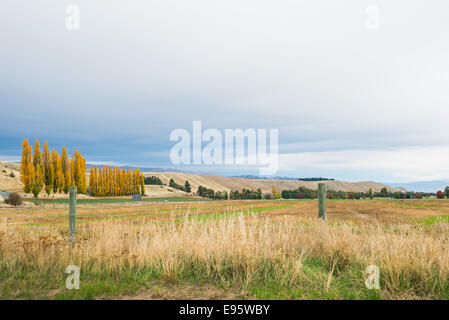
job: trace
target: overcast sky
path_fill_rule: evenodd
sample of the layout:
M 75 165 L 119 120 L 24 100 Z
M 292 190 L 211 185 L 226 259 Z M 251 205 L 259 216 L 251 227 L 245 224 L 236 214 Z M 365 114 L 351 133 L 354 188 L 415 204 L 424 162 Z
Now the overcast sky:
M 417 1 L 405 0 L 310 0 L 306 1 L 242 0 L 183 0 L 99 1 L 2 0 L 0 7 L 0 160 L 18 160 L 21 152 L 20 142 L 25 138 L 48 140 L 51 147 L 60 149 L 63 143 L 71 150 L 75 147 L 91 162 L 147 166 L 170 167 L 170 132 L 178 127 L 192 131 L 192 120 L 201 120 L 204 128 L 254 128 L 279 129 L 279 175 L 298 177 L 321 176 L 349 180 L 402 181 L 442 179 L 449 178 L 449 7 L 448 0 Z M 254 169 L 226 166 L 183 167 L 226 175 L 256 173 Z M 80 8 L 80 30 L 66 29 L 67 8 L 70 4 Z

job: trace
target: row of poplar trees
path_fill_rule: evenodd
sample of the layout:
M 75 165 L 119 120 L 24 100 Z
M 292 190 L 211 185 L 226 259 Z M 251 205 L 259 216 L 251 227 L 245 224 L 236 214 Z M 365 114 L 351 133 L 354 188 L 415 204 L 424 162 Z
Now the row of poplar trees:
M 79 152 L 75 149 L 70 161 L 66 149 L 63 145 L 61 156 L 54 149 L 50 152 L 47 140 L 44 144 L 43 152 L 41 153 L 39 141 L 36 139 L 33 152 L 27 138 L 22 142 L 22 155 L 20 171 L 21 171 L 21 180 L 24 185 L 24 193 L 32 193 L 36 198 L 44 188 L 48 196 L 52 191 L 55 193 L 61 192 L 68 193 L 70 186 L 76 186 L 79 193 L 85 194 L 87 189 L 86 170 L 86 161 Z
M 36 139 L 33 152 L 27 138 L 22 143 L 21 177 L 25 193 L 32 193 L 36 198 L 44 188 L 46 193 L 50 195 L 52 191 L 55 193 L 61 192 L 68 193 L 70 186 L 76 186 L 79 193 L 100 197 L 107 196 L 117 196 L 137 194 L 145 195 L 144 177 L 139 169 L 133 170 L 108 166 L 99 168 L 91 166 L 89 178 L 89 187 L 87 186 L 86 169 L 86 161 L 79 152 L 75 149 L 70 161 L 66 149 L 63 145 L 61 156 L 54 149 L 50 152 L 47 141 L 44 145 L 43 153 L 41 153 L 39 141 Z
M 137 194 L 144 195 L 145 193 L 144 177 L 140 170 L 120 168 L 111 166 L 106 166 L 98 168 L 95 166 L 90 169 L 89 179 L 90 195 L 100 197 L 130 195 Z

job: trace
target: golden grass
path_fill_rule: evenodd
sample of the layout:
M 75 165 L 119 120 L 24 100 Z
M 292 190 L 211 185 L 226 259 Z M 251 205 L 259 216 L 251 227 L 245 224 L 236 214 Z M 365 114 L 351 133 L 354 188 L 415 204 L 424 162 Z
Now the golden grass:
M 152 268 L 159 270 L 166 279 L 175 279 L 184 272 L 198 271 L 207 279 L 239 284 L 244 287 L 259 279 L 271 277 L 283 284 L 294 287 L 302 282 L 322 281 L 323 291 L 333 287 L 333 276 L 348 270 L 357 270 L 350 283 L 358 287 L 364 287 L 364 269 L 369 265 L 378 265 L 381 273 L 381 290 L 385 298 L 407 298 L 416 295 L 424 299 L 442 295 L 441 290 L 448 289 L 449 275 L 449 224 L 437 224 L 428 226 L 365 224 L 357 225 L 345 223 L 330 224 L 313 219 L 290 216 L 279 216 L 275 219 L 257 215 L 242 215 L 210 221 L 198 221 L 186 218 L 183 222 L 138 220 L 130 221 L 111 220 L 83 225 L 78 228 L 77 241 L 73 248 L 67 240 L 66 228 L 51 226 L 38 227 L 26 226 L 12 226 L 5 223 L 0 224 L 0 268 L 37 268 L 42 272 L 60 272 L 71 264 L 97 272 L 121 272 L 129 270 L 135 272 Z M 324 279 L 317 279 L 304 268 L 304 263 L 314 258 L 327 267 L 329 272 Z

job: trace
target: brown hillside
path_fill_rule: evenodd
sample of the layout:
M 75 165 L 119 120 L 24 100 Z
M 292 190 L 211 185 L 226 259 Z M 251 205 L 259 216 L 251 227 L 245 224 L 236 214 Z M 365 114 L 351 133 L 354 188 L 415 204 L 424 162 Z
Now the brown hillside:
M 4 162 L 0 162 L 0 191 L 17 192 L 22 192 L 22 185 L 20 181 L 20 165 L 18 164 Z M 11 171 L 15 177 L 11 177 Z
M 291 180 L 262 180 L 226 177 L 209 175 L 203 175 L 183 173 L 173 172 L 144 172 L 144 176 L 155 176 L 168 185 L 170 179 L 174 179 L 177 184 L 184 184 L 187 179 L 192 187 L 194 193 L 200 185 L 218 191 L 242 190 L 243 188 L 250 189 L 256 189 L 261 188 L 262 192 L 271 192 L 273 185 L 277 190 L 294 189 L 303 186 L 312 189 L 317 189 L 318 182 L 314 182 Z M 384 185 L 375 182 L 367 181 L 355 182 L 333 181 L 324 181 L 329 190 L 367 192 L 371 187 L 375 192 L 379 192 Z M 396 189 L 387 186 L 387 190 L 396 191 Z

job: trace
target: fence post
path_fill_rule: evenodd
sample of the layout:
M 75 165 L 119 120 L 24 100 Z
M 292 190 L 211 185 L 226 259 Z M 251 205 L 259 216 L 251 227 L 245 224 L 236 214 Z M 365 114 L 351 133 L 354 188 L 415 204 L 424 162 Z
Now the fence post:
M 77 199 L 76 201 L 77 193 L 77 187 L 72 185 L 69 189 L 69 240 L 73 243 L 75 242 L 76 224 L 76 211 Z
M 319 207 L 318 218 L 324 220 L 326 219 L 326 185 L 323 183 L 319 183 L 318 186 L 318 201 Z

